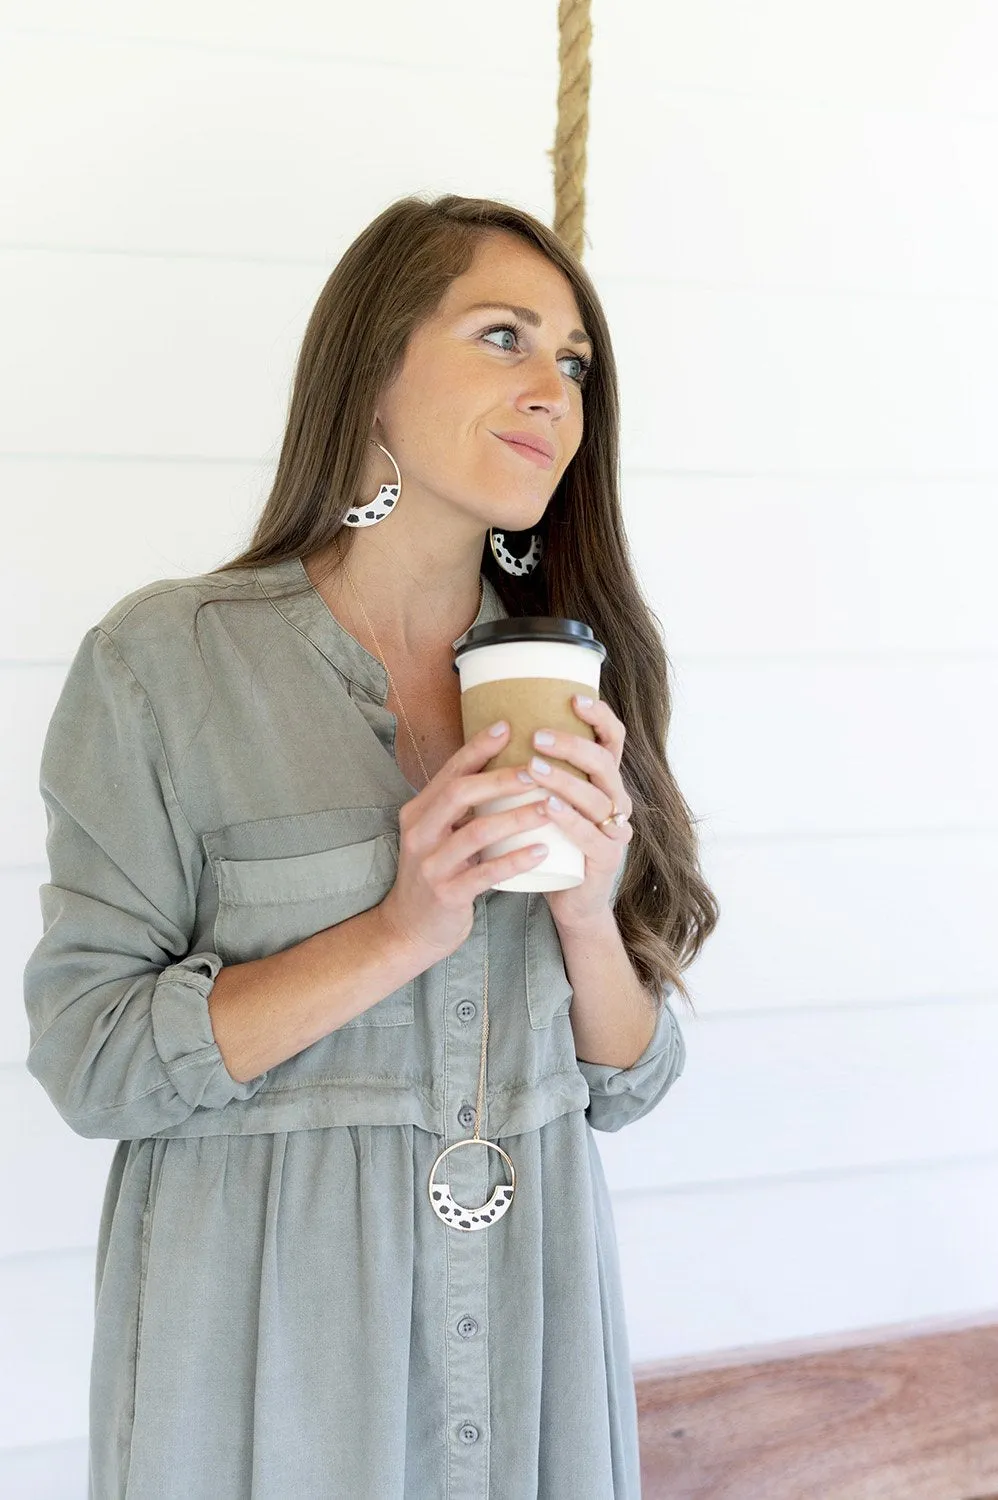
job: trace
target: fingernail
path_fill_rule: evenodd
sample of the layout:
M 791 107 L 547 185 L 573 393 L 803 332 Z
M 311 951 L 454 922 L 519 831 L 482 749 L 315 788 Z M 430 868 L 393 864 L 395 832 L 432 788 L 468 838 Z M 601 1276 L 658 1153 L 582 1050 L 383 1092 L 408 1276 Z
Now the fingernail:
M 534 735 L 534 743 L 538 745 L 553 745 L 555 741 L 554 734 L 547 730 L 537 730 Z
M 550 794 L 547 799 L 547 802 L 550 807 L 557 811 L 562 810 L 565 804 L 556 795 Z
M 508 726 L 506 721 L 498 721 L 489 728 L 489 734 L 494 737 L 497 737 L 504 733 Z
M 532 770 L 545 775 L 550 773 L 550 765 L 537 756 L 533 756 L 529 762 L 529 765 Z
M 592 706 L 593 702 L 592 698 L 580 695 L 576 695 L 576 701 L 579 706 L 584 707 L 588 707 Z

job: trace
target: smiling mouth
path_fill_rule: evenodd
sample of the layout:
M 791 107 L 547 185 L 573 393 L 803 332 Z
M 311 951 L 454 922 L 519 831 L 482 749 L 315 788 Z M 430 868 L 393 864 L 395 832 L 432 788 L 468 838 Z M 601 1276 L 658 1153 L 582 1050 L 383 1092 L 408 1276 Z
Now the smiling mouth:
M 544 468 L 552 467 L 554 460 L 549 458 L 538 450 L 527 445 L 503 438 L 499 438 L 500 442 L 530 462 Z

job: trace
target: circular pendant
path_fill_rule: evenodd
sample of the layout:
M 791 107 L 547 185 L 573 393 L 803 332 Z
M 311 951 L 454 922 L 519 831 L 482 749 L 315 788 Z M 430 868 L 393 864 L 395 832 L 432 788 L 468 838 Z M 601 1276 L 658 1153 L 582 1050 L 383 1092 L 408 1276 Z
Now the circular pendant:
M 501 1218 L 509 1208 L 515 1188 L 515 1169 L 507 1153 L 495 1143 L 473 1137 L 455 1142 L 439 1154 L 431 1170 L 428 1187 L 431 1204 L 435 1213 L 446 1225 L 466 1231 L 483 1229 Z M 508 1185 L 497 1185 L 487 1203 L 476 1209 L 465 1208 L 454 1202 L 448 1183 L 434 1183 L 434 1175 L 440 1162 L 453 1150 L 468 1146 L 483 1146 L 496 1151 L 504 1158 L 512 1177 Z

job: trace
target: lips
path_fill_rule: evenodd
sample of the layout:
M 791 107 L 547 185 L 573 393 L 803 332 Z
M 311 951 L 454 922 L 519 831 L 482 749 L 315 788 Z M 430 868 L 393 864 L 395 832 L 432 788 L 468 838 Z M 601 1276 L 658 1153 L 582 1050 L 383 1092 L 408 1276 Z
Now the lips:
M 549 441 L 533 434 L 524 432 L 502 432 L 493 434 L 527 460 L 544 467 L 551 467 L 555 458 L 555 448 Z

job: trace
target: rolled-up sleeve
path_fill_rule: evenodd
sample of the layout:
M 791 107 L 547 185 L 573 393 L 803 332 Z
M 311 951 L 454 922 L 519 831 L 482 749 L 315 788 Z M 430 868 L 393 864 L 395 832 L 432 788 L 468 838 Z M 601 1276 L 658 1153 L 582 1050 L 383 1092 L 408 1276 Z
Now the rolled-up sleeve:
M 24 996 L 30 1029 L 27 1069 L 40 1082 L 64 1120 L 82 1137 L 146 1138 L 187 1119 L 198 1108 L 216 1108 L 256 1093 L 267 1075 L 240 1084 L 226 1070 L 211 1028 L 207 999 L 223 961 L 212 951 L 189 952 L 204 852 L 179 803 L 152 703 L 108 633 L 96 625 L 85 636 L 71 664 L 44 740 L 39 784 L 46 811 L 49 882 L 40 887 L 43 933 L 24 970 Z
M 685 1043 L 674 1013 L 664 994 L 660 1001 L 655 1030 L 644 1052 L 629 1068 L 622 1068 L 578 1060 L 578 1065 L 589 1087 L 590 1099 L 584 1114 L 593 1129 L 611 1132 L 616 1131 L 651 1111 L 682 1073 L 686 1055 Z

